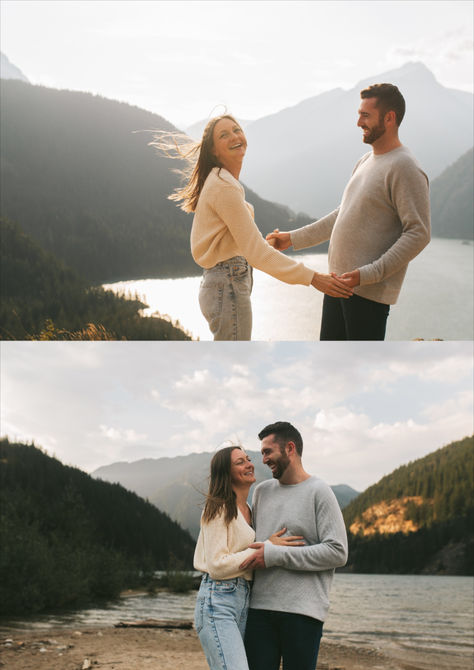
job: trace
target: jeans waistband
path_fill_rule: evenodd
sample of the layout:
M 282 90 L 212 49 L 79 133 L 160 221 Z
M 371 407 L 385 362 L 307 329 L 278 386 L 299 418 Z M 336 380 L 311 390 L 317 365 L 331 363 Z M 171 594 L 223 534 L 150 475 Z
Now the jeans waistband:
M 230 579 L 226 579 L 216 580 L 210 577 L 209 573 L 204 573 L 202 577 L 202 582 L 207 582 L 211 583 L 213 582 L 218 584 L 224 582 L 228 583 L 232 583 L 249 586 L 251 585 L 251 581 L 247 580 L 242 577 L 238 577 Z
M 215 265 L 214 267 L 224 266 L 233 263 L 243 263 L 248 264 L 248 262 L 245 257 L 241 256 L 235 256 L 220 262 Z

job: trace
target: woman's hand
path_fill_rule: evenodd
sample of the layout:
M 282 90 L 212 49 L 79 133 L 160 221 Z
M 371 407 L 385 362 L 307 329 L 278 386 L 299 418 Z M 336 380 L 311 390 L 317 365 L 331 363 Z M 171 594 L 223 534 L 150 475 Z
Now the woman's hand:
M 288 249 L 292 245 L 290 235 L 290 233 L 284 232 L 280 232 L 279 229 L 275 229 L 272 233 L 267 234 L 266 239 L 269 244 L 278 250 L 281 251 Z
M 272 543 L 276 545 L 287 546 L 305 546 L 305 542 L 299 541 L 303 539 L 303 536 L 288 536 L 282 537 L 286 530 L 288 529 L 284 528 L 279 531 L 274 533 L 268 538 Z
M 348 279 L 337 278 L 335 275 L 325 274 L 315 272 L 311 284 L 316 289 L 332 297 L 349 298 L 353 293 L 351 283 Z

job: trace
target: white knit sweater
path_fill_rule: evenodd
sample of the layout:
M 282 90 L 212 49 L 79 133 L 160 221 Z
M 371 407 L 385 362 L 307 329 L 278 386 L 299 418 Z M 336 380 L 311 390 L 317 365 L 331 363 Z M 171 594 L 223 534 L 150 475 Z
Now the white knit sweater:
M 196 209 L 191 232 L 191 249 L 194 260 L 202 267 L 208 269 L 213 267 L 218 263 L 239 255 L 245 257 L 250 265 L 271 275 L 288 284 L 310 285 L 314 271 L 271 247 L 262 236 L 254 220 L 254 211 L 252 205 L 246 202 L 244 187 L 225 168 L 212 168 L 203 186 Z
M 203 523 L 201 520 L 201 527 L 194 555 L 194 568 L 199 571 L 207 573 L 214 579 L 231 579 L 237 577 L 243 577 L 248 580 L 252 579 L 252 570 L 243 571 L 239 569 L 240 564 L 255 553 L 255 549 L 248 549 L 249 544 L 255 541 L 255 531 L 248 524 L 239 509 L 238 516 L 227 525 L 223 513 L 215 517 L 209 522 Z

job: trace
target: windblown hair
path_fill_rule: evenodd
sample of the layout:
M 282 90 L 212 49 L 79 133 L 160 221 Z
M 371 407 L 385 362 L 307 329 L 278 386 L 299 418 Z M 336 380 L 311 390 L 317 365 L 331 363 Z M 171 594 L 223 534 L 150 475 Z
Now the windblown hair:
M 242 449 L 237 445 L 233 445 L 228 447 L 224 447 L 214 454 L 210 466 L 210 479 L 208 492 L 202 518 L 202 522 L 209 522 L 223 511 L 226 524 L 229 524 L 238 514 L 236 496 L 232 488 L 231 477 L 231 453 L 236 449 Z
M 377 98 L 376 106 L 384 116 L 388 111 L 394 111 L 395 113 L 397 126 L 400 126 L 405 114 L 406 107 L 404 98 L 397 86 L 387 83 L 381 83 L 372 85 L 361 91 L 360 95 L 362 99 L 369 98 Z
M 285 445 L 290 441 L 294 442 L 298 455 L 302 457 L 303 445 L 303 441 L 300 433 L 291 423 L 284 421 L 277 421 L 276 423 L 270 424 L 261 430 L 257 437 L 261 440 L 270 435 L 274 435 L 274 440 L 279 444 L 280 450 L 283 453 Z
M 194 212 L 206 178 L 214 167 L 222 167 L 213 154 L 213 132 L 216 125 L 221 119 L 228 119 L 240 126 L 233 116 L 225 114 L 212 118 L 206 125 L 200 142 L 190 141 L 188 137 L 182 133 L 172 133 L 166 132 L 156 133 L 154 139 L 150 144 L 169 157 L 177 159 L 182 159 L 189 165 L 181 170 L 175 170 L 187 183 L 182 187 L 176 189 L 168 198 L 179 203 L 180 208 L 186 212 Z

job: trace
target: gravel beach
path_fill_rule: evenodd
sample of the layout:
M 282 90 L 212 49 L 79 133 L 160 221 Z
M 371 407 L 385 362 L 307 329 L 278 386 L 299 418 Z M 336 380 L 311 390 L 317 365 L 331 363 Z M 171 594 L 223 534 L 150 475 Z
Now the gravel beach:
M 12 630 L 0 632 L 0 667 L 10 670 L 145 670 L 149 668 L 155 670 L 209 670 L 195 630 L 109 628 L 96 629 L 62 629 L 42 631 L 30 631 Z M 388 655 L 369 647 L 348 646 L 323 639 L 317 670 L 422 670 L 445 669 L 469 670 L 473 665 L 464 664 L 462 659 L 444 659 L 425 654 L 415 658 L 406 651 L 401 655 Z

